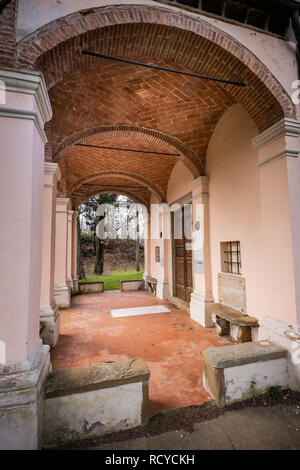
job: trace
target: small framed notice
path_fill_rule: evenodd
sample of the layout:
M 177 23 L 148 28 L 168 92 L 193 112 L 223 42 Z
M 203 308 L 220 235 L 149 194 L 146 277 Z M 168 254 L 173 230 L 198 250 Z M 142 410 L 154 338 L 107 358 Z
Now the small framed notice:
M 157 246 L 155 248 L 155 260 L 156 262 L 160 262 L 160 248 L 161 247 Z

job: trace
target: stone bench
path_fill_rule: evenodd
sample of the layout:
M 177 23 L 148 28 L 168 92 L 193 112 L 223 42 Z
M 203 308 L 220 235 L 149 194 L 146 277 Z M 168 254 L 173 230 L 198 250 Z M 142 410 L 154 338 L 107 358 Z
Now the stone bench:
M 131 280 L 121 280 L 121 291 L 131 291 L 144 290 L 144 281 L 143 279 L 139 279 L 135 280 L 133 279 L 129 279 Z
M 152 293 L 156 295 L 157 287 L 157 279 L 151 277 L 147 277 L 145 283 L 146 281 L 146 287 L 149 292 Z
M 283 388 L 288 388 L 288 353 L 286 349 L 267 340 L 256 342 L 250 342 L 209 349 L 203 351 L 204 363 L 203 386 L 213 397 L 218 407 L 223 407 L 230 404 L 248 399 L 266 393 L 271 386 L 280 386 Z
M 81 294 L 96 293 L 100 293 L 104 292 L 104 281 L 85 281 L 83 282 L 79 282 L 78 285 L 78 293 Z
M 145 362 L 141 359 L 134 359 L 126 362 L 109 362 L 90 367 L 81 367 L 55 371 L 49 374 L 44 386 L 44 414 L 43 447 L 49 447 L 57 446 L 72 440 L 90 438 L 147 424 L 148 420 L 148 389 L 150 372 Z
M 212 317 L 212 321 L 216 324 L 217 334 L 220 336 L 225 336 L 230 335 L 240 343 L 248 342 L 251 341 L 251 327 L 259 327 L 258 320 L 254 317 L 243 314 L 237 310 L 228 307 L 219 303 L 215 303 L 210 306 L 210 312 Z

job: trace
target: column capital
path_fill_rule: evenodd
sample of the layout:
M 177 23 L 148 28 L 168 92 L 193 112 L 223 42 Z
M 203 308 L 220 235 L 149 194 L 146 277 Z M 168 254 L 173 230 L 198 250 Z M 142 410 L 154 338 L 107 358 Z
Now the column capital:
M 5 91 L 29 94 L 34 95 L 42 118 L 44 123 L 52 119 L 52 110 L 46 84 L 42 73 L 38 71 L 32 71 L 21 69 L 17 69 L 5 67 L 0 67 L 0 78 L 5 84 Z
M 70 198 L 56 198 L 56 212 L 63 212 L 67 213 L 68 211 L 68 207 L 70 202 Z
M 44 173 L 48 175 L 53 175 L 59 181 L 61 178 L 61 174 L 59 166 L 57 163 L 47 162 L 45 162 L 44 165 Z
M 44 124 L 52 118 L 52 110 L 45 82 L 41 72 L 16 69 L 4 67 L 0 67 L 0 79 L 4 84 L 4 91 L 5 103 L 0 105 L 0 116 L 10 118 L 15 118 L 33 121 L 37 129 L 44 144 L 47 144 L 47 137 L 44 130 Z M 24 94 L 31 95 L 33 99 L 23 100 L 23 108 L 18 108 L 20 100 L 18 96 Z
M 73 218 L 74 212 L 73 210 L 68 209 L 68 221 L 71 222 L 72 222 Z
M 199 177 L 195 179 L 191 182 L 189 186 L 193 190 L 200 188 L 200 189 L 204 187 L 205 185 L 207 188 L 209 181 L 209 180 L 208 176 L 199 176 Z
M 252 145 L 258 150 L 258 158 L 257 167 L 264 167 L 276 161 L 289 158 L 297 158 L 300 152 L 298 139 L 300 134 L 300 121 L 288 118 L 284 118 L 273 125 L 251 140 Z
M 193 201 L 198 200 L 202 200 L 203 203 L 205 198 L 206 200 L 209 196 L 208 185 L 209 180 L 207 176 L 200 176 L 194 180 L 190 183 L 190 187 L 192 190 L 192 199 Z
M 300 121 L 294 119 L 288 118 L 284 118 L 279 121 L 255 137 L 250 141 L 255 148 L 260 149 L 268 145 L 278 139 L 285 136 L 290 137 L 298 137 L 300 134 Z

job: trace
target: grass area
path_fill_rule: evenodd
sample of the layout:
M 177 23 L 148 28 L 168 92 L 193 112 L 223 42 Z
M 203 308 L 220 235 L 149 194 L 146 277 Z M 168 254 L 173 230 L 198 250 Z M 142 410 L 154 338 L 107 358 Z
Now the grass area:
M 104 281 L 104 290 L 116 290 L 120 289 L 120 281 L 122 280 L 135 279 L 142 279 L 143 277 L 143 271 L 137 272 L 115 271 L 114 273 L 108 276 L 102 276 L 88 277 L 82 280 L 79 280 L 79 283 L 82 282 Z

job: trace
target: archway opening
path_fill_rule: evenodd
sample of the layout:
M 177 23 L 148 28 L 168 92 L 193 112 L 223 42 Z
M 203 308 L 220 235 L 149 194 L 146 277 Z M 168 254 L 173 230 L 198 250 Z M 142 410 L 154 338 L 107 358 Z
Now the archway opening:
M 102 281 L 104 290 L 121 290 L 120 281 L 128 279 L 143 279 L 144 265 L 144 216 L 147 217 L 147 209 L 144 205 L 136 203 L 127 196 L 104 192 L 88 199 L 77 208 L 79 229 L 78 244 L 78 269 L 79 283 Z M 138 187 L 132 185 L 125 189 L 130 192 Z

